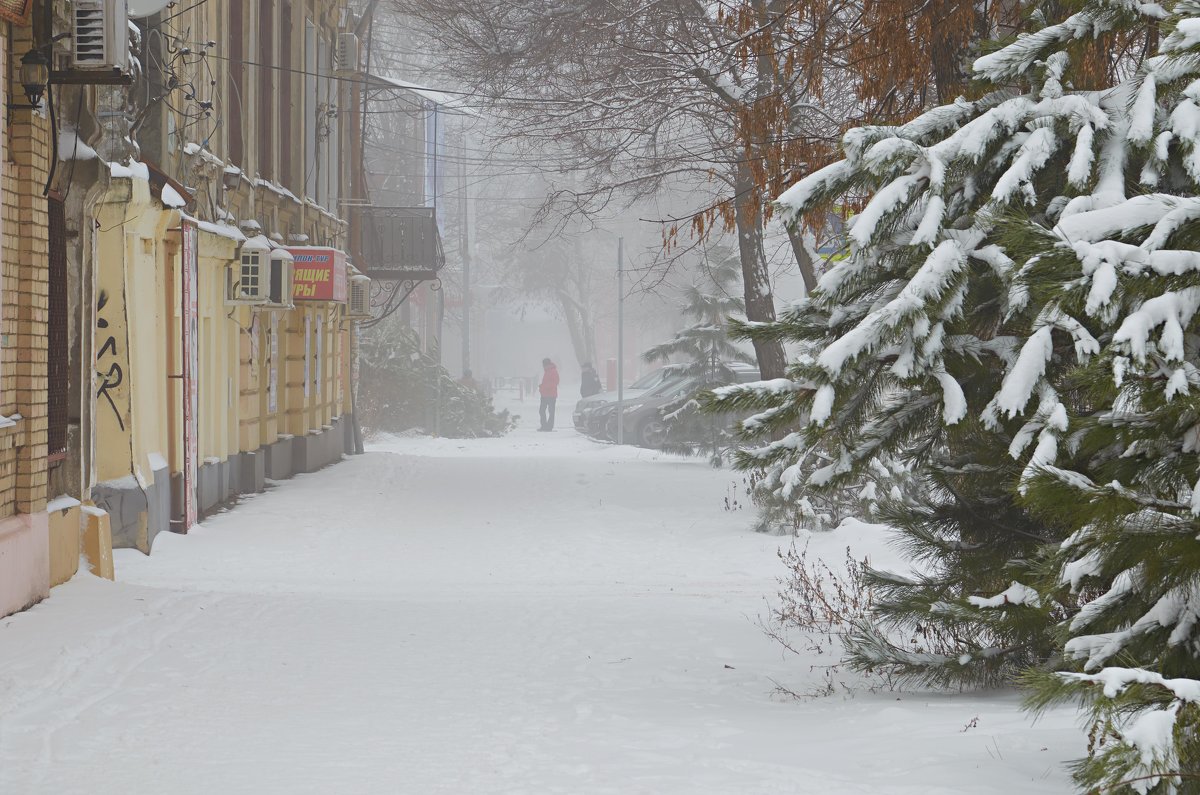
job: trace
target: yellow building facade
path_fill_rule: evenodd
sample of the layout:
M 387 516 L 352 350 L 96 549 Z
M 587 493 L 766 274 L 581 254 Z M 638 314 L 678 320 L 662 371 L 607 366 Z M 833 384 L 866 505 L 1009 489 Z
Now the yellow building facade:
M 344 377 L 352 327 L 345 310 L 346 267 L 325 274 L 339 286 L 322 299 L 303 295 L 301 279 L 285 294 L 247 298 L 246 253 L 256 247 L 261 281 L 271 280 L 276 251 L 345 253 L 347 224 L 335 214 L 342 181 L 341 128 L 347 123 L 332 110 L 345 92 L 333 75 L 331 42 L 337 35 L 338 10 L 334 3 L 224 0 L 143 21 L 145 43 L 186 30 L 213 55 L 203 66 L 213 90 L 206 102 L 213 115 L 199 122 L 189 109 L 166 103 L 145 108 L 146 143 L 127 152 L 96 149 L 110 186 L 95 205 L 96 323 L 107 330 L 95 349 L 96 373 L 120 366 L 120 384 L 95 383 L 93 470 L 85 486 L 87 497 L 108 513 L 114 545 L 149 552 L 157 532 L 179 530 L 244 494 L 262 491 L 268 482 L 323 468 L 347 452 L 348 386 Z M 270 64 L 311 75 L 289 81 Z M 172 76 L 187 78 L 186 66 L 176 65 Z M 247 17 L 258 24 L 229 24 Z M 162 53 L 143 54 L 152 64 Z
M 0 616 L 23 609 L 75 574 L 82 558 L 101 576 L 113 577 L 112 548 L 128 546 L 149 554 L 159 532 L 185 532 L 196 520 L 278 480 L 323 468 L 353 450 L 351 387 L 354 322 L 347 312 L 349 226 L 339 213 L 353 177 L 352 161 L 357 90 L 335 48 L 348 23 L 345 6 L 323 0 L 214 0 L 132 21 L 127 44 L 130 67 L 99 78 L 71 73 L 72 4 L 37 0 L 11 13 L 0 1 L 9 35 L 0 43 L 7 88 L 29 51 L 48 54 L 52 79 L 41 110 L 10 108 L 0 152 L 4 240 L 0 295 Z M 180 58 L 188 43 L 204 54 Z M 6 92 L 7 106 L 25 101 Z

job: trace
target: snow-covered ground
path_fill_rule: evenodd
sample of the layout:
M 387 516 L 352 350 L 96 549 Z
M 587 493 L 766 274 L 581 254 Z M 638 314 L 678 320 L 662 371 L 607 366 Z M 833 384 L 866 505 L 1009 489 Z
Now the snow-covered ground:
M 693 461 L 592 443 L 567 428 L 548 435 L 533 432 L 534 405 L 514 434 L 499 440 L 392 439 L 323 473 L 299 477 L 208 521 L 187 537 L 161 535 L 150 558 L 128 550 L 118 553 L 116 585 L 83 574 L 26 613 L 0 620 L 0 793 L 722 793 L 1059 793 L 1071 790 L 1062 763 L 1085 750 L 1071 711 L 1055 712 L 1035 725 L 1020 711 L 1016 694 L 859 693 L 798 701 L 775 696 L 776 682 L 802 693 L 819 685 L 822 672 L 782 653 L 756 626 L 782 568 L 775 554 L 783 540 L 749 533 L 750 512 L 725 510 L 726 496 L 742 498 L 740 476 Z M 846 545 L 887 555 L 870 527 L 814 539 L 812 548 L 840 560 Z M 569 401 L 563 400 L 558 423 L 569 425 Z

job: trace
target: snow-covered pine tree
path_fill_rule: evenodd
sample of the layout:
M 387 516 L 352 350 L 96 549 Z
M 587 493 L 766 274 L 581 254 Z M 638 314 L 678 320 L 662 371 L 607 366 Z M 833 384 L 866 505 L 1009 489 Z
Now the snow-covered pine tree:
M 1104 155 L 1108 173 L 1065 207 L 1052 223 L 1019 225 L 1011 231 L 1009 254 L 1022 265 L 1014 284 L 1041 318 L 1067 318 L 1093 329 L 1095 353 L 1065 379 L 1040 378 L 1039 328 L 1019 355 L 1027 368 L 1011 372 L 996 406 L 1018 409 L 1049 389 L 1066 396 L 1053 443 L 1039 443 L 1022 486 L 1029 508 L 1071 533 L 1050 560 L 1043 592 L 1060 586 L 1076 594 L 1080 604 L 1062 625 L 1064 671 L 1030 673 L 1033 708 L 1078 699 L 1091 722 L 1089 754 L 1075 769 L 1078 782 L 1089 791 L 1200 792 L 1200 482 L 1200 198 L 1200 1 L 1180 0 L 1162 25 L 1163 49 L 1111 96 L 1122 113 L 1123 142 Z
M 908 575 L 870 571 L 871 584 L 880 591 L 873 624 L 863 624 L 848 641 L 849 658 L 860 668 L 889 667 L 900 677 L 931 683 L 977 684 L 1001 681 L 1053 654 L 1050 625 L 1059 606 L 1029 586 L 1036 552 L 1057 536 L 1019 504 L 1016 497 L 1023 470 L 1010 454 L 1032 437 L 1045 452 L 1062 433 L 1062 405 L 1053 389 L 1043 388 L 1034 414 L 1021 422 L 1005 399 L 1005 373 L 1025 373 L 1021 336 L 1036 323 L 1042 344 L 1039 375 L 1058 373 L 1098 346 L 1086 327 L 1066 316 L 1033 316 L 1029 296 L 1013 288 L 1014 264 L 1003 248 L 1001 220 L 1014 212 L 1039 220 L 1054 218 L 1098 180 L 1120 181 L 1125 145 L 1124 107 L 1102 91 L 1072 89 L 1073 55 L 1087 50 L 1096 35 L 1114 30 L 1131 37 L 1159 20 L 1161 8 L 1128 0 L 1089 0 L 1069 16 L 976 61 L 975 72 L 987 94 L 934 109 L 903 126 L 854 128 L 843 139 L 845 159 L 810 175 L 784 194 L 778 204 L 794 221 L 852 197 L 869 197 L 849 228 L 849 256 L 829 269 L 810 299 L 790 309 L 774 324 L 741 326 L 742 334 L 793 340 L 810 353 L 791 368 L 787 379 L 719 391 L 714 410 L 760 410 L 744 428 L 765 443 L 740 453 L 740 466 L 764 470 L 763 500 L 797 502 L 810 493 L 869 478 L 872 464 L 889 455 L 907 460 L 919 475 L 919 499 L 892 502 L 884 512 L 919 573 Z M 922 648 L 895 642 L 923 636 Z
M 697 397 L 706 390 L 736 381 L 736 375 L 728 365 L 736 362 L 755 364 L 755 357 L 732 342 L 729 336 L 730 318 L 744 316 L 744 300 L 735 293 L 739 290 L 740 263 L 731 252 L 714 251 L 712 258 L 706 257 L 702 272 L 684 291 L 681 313 L 693 323 L 676 333 L 674 337 L 643 352 L 643 359 L 650 363 L 676 361 L 666 366 L 678 376 L 692 380 L 696 387 L 691 393 L 663 407 L 661 421 L 653 439 L 668 451 L 686 455 L 706 454 L 715 466 L 723 463 L 725 451 L 734 443 L 727 422 L 718 417 L 700 414 Z

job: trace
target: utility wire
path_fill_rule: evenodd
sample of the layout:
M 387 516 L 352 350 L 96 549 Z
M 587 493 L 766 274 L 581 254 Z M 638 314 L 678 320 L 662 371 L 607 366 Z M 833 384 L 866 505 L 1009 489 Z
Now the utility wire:
M 495 101 L 506 101 L 536 104 L 577 104 L 580 100 L 572 99 L 557 99 L 541 97 L 530 97 L 494 95 L 477 92 L 417 85 L 391 84 L 388 79 L 377 76 L 365 78 L 340 76 L 333 74 L 311 72 L 307 70 L 240 59 L 236 59 L 214 53 L 208 53 L 207 57 L 241 65 L 286 72 L 331 80 L 349 84 L 367 85 L 377 89 L 416 92 L 424 91 L 462 97 L 475 97 Z M 454 105 L 448 108 L 453 111 Z

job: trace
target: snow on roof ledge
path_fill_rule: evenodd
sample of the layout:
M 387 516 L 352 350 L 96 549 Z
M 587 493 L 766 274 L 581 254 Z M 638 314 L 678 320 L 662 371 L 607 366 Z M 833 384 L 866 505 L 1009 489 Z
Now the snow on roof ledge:
M 63 162 L 95 160 L 99 158 L 98 153 L 81 140 L 76 129 L 66 125 L 59 131 L 58 144 L 59 160 Z
M 149 182 L 149 170 L 144 163 L 137 161 L 133 161 L 127 166 L 117 162 L 109 162 L 110 174 L 112 178 L 122 178 L 129 179 L 136 178 Z
M 195 224 L 199 230 L 218 236 L 232 240 L 238 243 L 243 243 L 246 239 L 245 235 L 235 227 L 223 224 L 217 224 L 195 218 L 181 211 L 182 219 Z
M 187 201 L 168 183 L 163 185 L 161 193 L 161 199 L 163 204 L 168 207 L 175 208 L 179 208 L 186 207 Z

